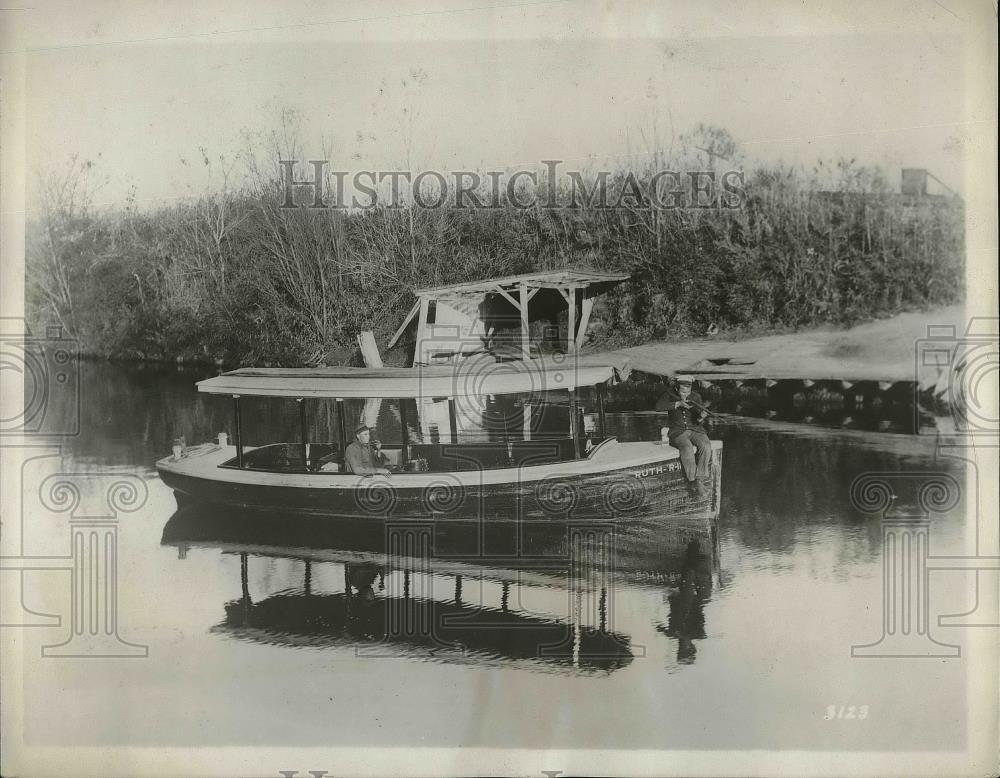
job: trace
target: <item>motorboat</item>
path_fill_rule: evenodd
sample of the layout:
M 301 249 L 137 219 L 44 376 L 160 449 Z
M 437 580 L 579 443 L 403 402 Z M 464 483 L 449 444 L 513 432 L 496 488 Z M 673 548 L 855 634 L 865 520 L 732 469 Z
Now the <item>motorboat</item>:
M 491 521 L 605 519 L 645 516 L 717 516 L 720 502 L 722 442 L 715 440 L 710 478 L 693 486 L 685 479 L 677 450 L 662 441 L 621 441 L 607 432 L 603 401 L 607 386 L 621 378 L 614 366 L 567 360 L 535 359 L 501 362 L 487 355 L 450 365 L 432 365 L 407 368 L 243 368 L 198 382 L 198 391 L 230 398 L 234 409 L 232 442 L 226 432 L 214 442 L 182 447 L 156 463 L 160 476 L 182 502 L 191 500 L 248 509 L 283 510 L 325 516 L 388 519 L 402 517 Z M 385 472 L 370 474 L 351 473 L 345 456 L 357 423 L 350 411 L 361 403 L 396 421 L 393 439 L 384 434 L 380 452 Z M 242 441 L 248 424 L 242 407 L 251 397 L 298 405 L 298 438 L 251 446 Z M 330 426 L 311 423 L 318 416 L 335 420 Z
M 156 462 L 157 471 L 181 503 L 191 501 L 249 509 L 279 509 L 318 516 L 490 521 L 598 520 L 648 516 L 666 517 L 718 516 L 721 490 L 722 442 L 714 441 L 709 478 L 688 483 L 677 452 L 666 440 L 626 441 L 609 432 L 603 403 L 609 386 L 629 379 L 628 364 L 581 354 L 596 295 L 629 277 L 590 269 L 539 272 L 416 290 L 417 301 L 389 343 L 392 348 L 412 326 L 416 328 L 411 367 L 384 367 L 370 331 L 358 337 L 368 367 L 241 368 L 198 382 L 198 391 L 231 400 L 234 426 L 212 442 L 191 446 L 179 439 L 172 454 Z M 360 423 L 375 428 L 378 473 L 354 473 L 346 455 Z M 284 420 L 275 439 L 261 440 L 262 402 Z

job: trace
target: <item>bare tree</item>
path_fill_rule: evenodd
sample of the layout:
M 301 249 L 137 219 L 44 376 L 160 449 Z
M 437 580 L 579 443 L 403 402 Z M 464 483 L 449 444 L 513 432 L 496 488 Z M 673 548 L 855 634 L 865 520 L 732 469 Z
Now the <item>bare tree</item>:
M 95 163 L 72 155 L 65 169 L 37 174 L 37 209 L 30 220 L 28 252 L 28 293 L 41 298 L 43 311 L 55 316 L 65 333 L 73 337 L 79 334 L 75 298 L 81 286 L 80 277 L 86 273 L 93 258 L 94 246 L 94 224 L 91 217 L 94 189 L 91 178 Z

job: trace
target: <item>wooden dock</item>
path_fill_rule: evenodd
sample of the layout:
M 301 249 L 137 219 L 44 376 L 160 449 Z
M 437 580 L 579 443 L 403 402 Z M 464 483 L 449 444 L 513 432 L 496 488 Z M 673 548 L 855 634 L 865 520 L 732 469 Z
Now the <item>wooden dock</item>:
M 684 373 L 703 380 L 780 380 L 797 379 L 805 381 L 836 380 L 844 382 L 872 381 L 887 384 L 903 381 L 919 381 L 922 388 L 938 392 L 946 389 L 950 368 L 947 364 L 918 364 L 918 343 L 928 340 L 929 328 L 953 327 L 959 339 L 965 332 L 966 324 L 963 306 L 953 306 L 928 312 L 908 313 L 847 329 L 822 329 L 741 340 L 729 340 L 719 337 L 677 342 L 654 343 L 597 354 L 587 354 L 587 359 L 603 359 L 617 365 L 627 362 L 633 370 L 667 376 Z

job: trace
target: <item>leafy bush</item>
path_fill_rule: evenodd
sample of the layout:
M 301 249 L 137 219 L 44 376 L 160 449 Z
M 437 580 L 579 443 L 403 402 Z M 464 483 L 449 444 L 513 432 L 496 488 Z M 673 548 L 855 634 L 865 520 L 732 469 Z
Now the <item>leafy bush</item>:
M 220 359 L 241 364 L 317 364 L 355 359 L 355 337 L 361 330 L 374 329 L 379 343 L 386 343 L 413 302 L 413 288 L 578 265 L 631 273 L 632 280 L 611 291 L 594 310 L 592 345 L 628 345 L 650 340 L 703 334 L 711 324 L 726 329 L 794 328 L 828 322 L 845 324 L 906 309 L 948 304 L 962 298 L 964 208 L 957 198 L 907 198 L 893 193 L 878 172 L 846 162 L 812 171 L 763 167 L 745 172 L 745 193 L 739 208 L 654 210 L 624 201 L 621 207 L 453 209 L 379 208 L 356 212 L 282 208 L 278 174 L 264 165 L 249 165 L 241 184 L 177 205 L 139 214 L 131 205 L 117 212 L 94 212 L 86 195 L 90 164 L 74 161 L 63 179 L 45 182 L 37 215 L 28 225 L 29 312 L 35 322 L 56 320 L 92 354 L 141 359 Z M 642 187 L 648 187 L 653 168 L 633 173 Z M 398 363 L 405 359 L 405 347 L 387 357 Z M 672 169 L 692 169 L 677 159 Z

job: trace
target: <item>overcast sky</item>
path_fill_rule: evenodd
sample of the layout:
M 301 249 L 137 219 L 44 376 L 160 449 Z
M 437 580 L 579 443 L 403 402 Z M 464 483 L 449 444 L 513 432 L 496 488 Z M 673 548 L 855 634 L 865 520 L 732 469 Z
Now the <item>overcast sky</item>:
M 622 164 L 649 150 L 654 127 L 663 144 L 703 121 L 729 129 L 750 159 L 806 164 L 841 156 L 884 166 L 894 183 L 902 166 L 925 167 L 951 187 L 961 191 L 968 126 L 997 118 L 967 110 L 964 94 L 968 16 L 962 2 L 862 3 L 647 3 L 525 2 L 510 8 L 498 3 L 99 3 L 32 4 L 33 10 L 5 13 L 5 58 L 25 46 L 27 153 L 31 168 L 58 168 L 71 153 L 99 161 L 99 170 L 110 179 L 100 199 L 120 203 L 131 185 L 144 205 L 190 195 L 207 185 L 198 147 L 231 157 L 243 147 L 243 136 L 277 128 L 284 109 L 295 111 L 303 127 L 304 157 L 321 157 L 326 139 L 335 169 L 358 170 L 411 168 L 510 167 L 556 157 L 576 166 Z M 19 30 L 16 46 L 9 43 L 14 20 Z

